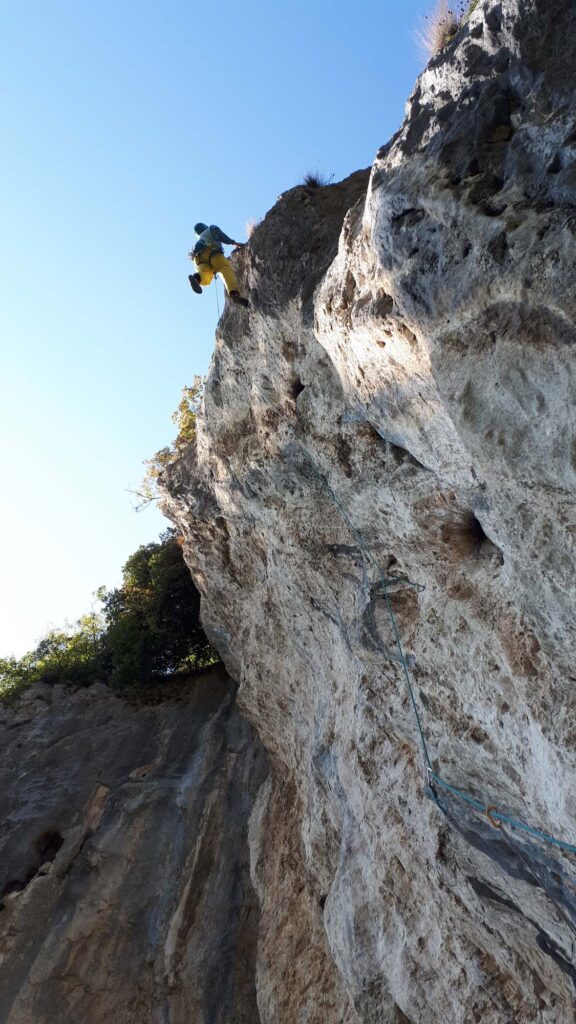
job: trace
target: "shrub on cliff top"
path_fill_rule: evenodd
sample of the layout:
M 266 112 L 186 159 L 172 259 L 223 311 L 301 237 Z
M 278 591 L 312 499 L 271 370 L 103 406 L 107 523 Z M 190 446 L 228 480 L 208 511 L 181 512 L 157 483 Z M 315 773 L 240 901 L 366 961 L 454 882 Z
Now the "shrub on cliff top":
M 332 183 L 333 175 L 331 175 L 329 179 L 322 175 L 317 171 L 310 171 L 304 175 L 302 183 L 306 188 L 315 189 L 322 188 Z
M 416 39 L 423 57 L 427 62 L 438 54 L 454 37 L 460 28 L 468 19 L 477 5 L 478 0 L 471 0 L 470 4 L 462 0 L 456 0 L 451 7 L 447 0 L 437 0 L 435 7 L 430 14 L 424 17 L 421 27 L 416 33 Z
M 417 42 L 423 58 L 427 61 L 436 56 L 457 32 L 461 19 L 456 10 L 448 6 L 448 0 L 437 0 L 436 5 L 429 15 L 424 16 L 422 24 L 416 35 Z

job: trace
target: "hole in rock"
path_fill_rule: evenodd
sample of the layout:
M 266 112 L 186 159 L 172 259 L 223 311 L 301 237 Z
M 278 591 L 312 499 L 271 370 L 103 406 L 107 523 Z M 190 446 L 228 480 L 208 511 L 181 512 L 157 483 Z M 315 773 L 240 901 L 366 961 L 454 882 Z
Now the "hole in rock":
M 296 401 L 298 397 L 302 392 L 305 388 L 305 386 L 302 382 L 299 377 L 295 377 L 290 385 L 289 394 L 293 401 Z
M 448 547 L 453 557 L 458 560 L 469 558 L 477 558 L 485 554 L 490 554 L 499 550 L 496 546 L 487 536 L 481 524 L 472 511 L 464 509 L 458 514 L 454 515 L 441 525 L 441 539 Z
M 491 205 L 488 203 L 484 203 L 479 208 L 481 213 L 488 217 L 495 218 L 500 217 L 504 213 L 506 209 L 506 205 Z
M 64 839 L 62 835 L 55 831 L 47 831 L 40 836 L 36 842 L 36 847 L 40 861 L 40 865 L 54 860 L 58 852 L 64 843 Z
M 62 835 L 56 831 L 50 830 L 39 836 L 34 845 L 36 853 L 33 864 L 21 878 L 10 879 L 3 887 L 2 896 L 6 896 L 10 894 L 23 891 L 36 875 L 42 865 L 53 861 L 64 842 Z
M 388 442 L 388 449 L 396 465 L 399 466 L 406 464 L 422 470 L 427 470 L 427 467 L 422 464 L 410 451 L 392 442 Z
M 7 882 L 3 888 L 2 893 L 3 897 L 14 893 L 23 891 L 29 882 L 34 877 L 35 871 L 27 874 L 24 879 L 13 879 Z
M 406 227 L 411 228 L 416 226 L 425 216 L 425 212 L 423 209 L 415 207 L 411 207 L 391 217 L 391 225 L 402 228 Z
M 352 451 L 351 445 L 345 438 L 339 437 L 337 441 L 337 448 L 336 450 L 338 461 L 344 472 L 347 477 L 351 477 L 353 472 L 352 461 L 351 463 Z

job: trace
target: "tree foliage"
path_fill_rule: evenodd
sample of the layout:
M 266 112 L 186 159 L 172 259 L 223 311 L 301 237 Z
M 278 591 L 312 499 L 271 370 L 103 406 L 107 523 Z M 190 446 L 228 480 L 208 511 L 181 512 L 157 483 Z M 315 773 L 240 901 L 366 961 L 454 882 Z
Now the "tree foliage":
M 89 683 L 97 679 L 116 687 L 145 684 L 168 677 L 184 670 L 208 664 L 216 658 L 200 623 L 200 597 L 183 559 L 180 539 L 173 530 L 167 530 L 157 542 L 141 546 L 125 563 L 121 587 L 108 591 L 102 588 L 94 594 L 102 609 L 81 617 L 77 622 L 62 629 L 51 629 L 33 649 L 21 658 L 0 659 L 0 698 L 6 697 L 35 682 L 55 682 Z
M 171 446 L 167 446 L 157 451 L 153 457 L 145 462 L 146 472 L 142 485 L 142 489 L 138 494 L 142 501 L 137 507 L 142 509 L 158 497 L 158 487 L 157 482 L 163 471 L 181 456 L 184 450 L 196 437 L 196 420 L 204 392 L 205 378 L 199 375 L 195 375 L 192 385 L 183 387 L 180 401 L 171 418 L 178 428 L 177 435 Z
M 189 666 L 206 664 L 214 657 L 200 622 L 200 597 L 183 559 L 181 544 L 173 531 L 168 531 L 159 542 L 141 546 L 124 565 L 122 586 L 106 595 L 104 603 L 104 614 L 107 622 L 106 643 L 111 662 L 111 676 L 114 682 L 125 683 L 165 676 Z

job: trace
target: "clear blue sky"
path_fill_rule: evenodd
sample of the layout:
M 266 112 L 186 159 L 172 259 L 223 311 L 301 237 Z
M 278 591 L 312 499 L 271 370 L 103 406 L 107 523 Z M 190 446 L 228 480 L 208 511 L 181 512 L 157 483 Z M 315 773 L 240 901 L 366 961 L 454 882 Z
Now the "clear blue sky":
M 360 5 L 334 0 L 233 3 L 184 0 L 65 0 L 10 2 L 0 2 L 0 93 L 2 98 L 0 184 L 0 345 L 1 349 L 0 656 L 24 653 L 47 629 L 90 610 L 91 594 L 99 585 L 116 586 L 127 555 L 168 525 L 155 509 L 136 515 L 127 489 L 139 486 L 144 460 L 173 438 L 172 414 L 183 386 L 208 368 L 217 311 L 213 287 L 200 298 L 189 290 L 187 252 L 194 241 L 192 227 L 197 220 L 218 224 L 233 237 L 244 239 L 246 221 L 260 218 L 280 194 L 313 168 L 337 180 L 372 162 L 375 152 L 397 128 L 420 66 L 413 35 L 428 0 L 372 0 Z

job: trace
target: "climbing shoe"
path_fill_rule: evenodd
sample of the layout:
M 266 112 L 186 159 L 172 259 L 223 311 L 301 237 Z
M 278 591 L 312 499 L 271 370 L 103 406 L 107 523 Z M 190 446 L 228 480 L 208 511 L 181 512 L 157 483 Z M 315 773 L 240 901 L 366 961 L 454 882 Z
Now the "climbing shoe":
M 239 291 L 230 291 L 230 298 L 234 303 L 239 304 L 246 308 L 249 307 L 249 302 L 247 298 L 241 297 Z
M 195 293 L 200 294 L 202 293 L 202 289 L 200 283 L 200 274 L 196 273 L 197 274 L 189 275 L 188 279 L 191 286 Z

